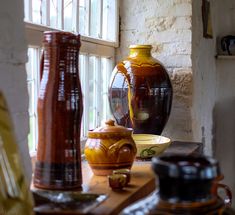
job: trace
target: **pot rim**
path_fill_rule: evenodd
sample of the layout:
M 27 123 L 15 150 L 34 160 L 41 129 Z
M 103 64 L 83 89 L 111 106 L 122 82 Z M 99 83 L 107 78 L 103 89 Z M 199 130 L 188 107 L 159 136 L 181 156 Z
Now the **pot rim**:
M 129 49 L 152 49 L 152 45 L 148 44 L 144 45 L 145 44 L 133 44 L 135 45 L 131 45 L 130 44 Z

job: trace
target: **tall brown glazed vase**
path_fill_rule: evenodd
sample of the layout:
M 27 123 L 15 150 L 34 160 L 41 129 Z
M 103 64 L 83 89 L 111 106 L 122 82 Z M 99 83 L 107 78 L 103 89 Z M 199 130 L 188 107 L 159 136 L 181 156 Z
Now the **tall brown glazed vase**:
M 82 185 L 81 164 L 80 139 L 81 118 L 83 110 L 81 86 L 79 77 L 78 62 L 80 43 L 80 36 L 65 32 L 44 32 L 44 48 L 43 57 L 41 63 L 41 76 L 40 91 L 38 101 L 38 126 L 39 134 L 37 152 L 37 157 L 34 175 L 34 186 L 39 188 L 48 189 L 58 189 L 56 190 L 78 188 Z
M 147 133 L 160 135 L 168 119 L 170 113 L 172 100 L 172 94 L 173 94 L 171 82 L 164 66 L 158 61 L 151 56 L 151 45 L 132 45 L 130 48 L 130 54 L 127 59 L 117 64 L 112 75 L 109 91 L 109 100 L 111 111 L 118 124 L 124 126 L 133 128 L 134 133 Z

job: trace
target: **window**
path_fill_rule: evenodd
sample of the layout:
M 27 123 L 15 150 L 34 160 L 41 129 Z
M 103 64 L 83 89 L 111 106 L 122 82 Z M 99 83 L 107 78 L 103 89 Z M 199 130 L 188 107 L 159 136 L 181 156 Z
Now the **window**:
M 114 65 L 114 58 L 115 48 L 118 44 L 117 40 L 118 30 L 118 0 L 24 0 L 26 34 L 28 42 L 28 62 L 26 67 L 28 78 L 28 89 L 30 100 L 29 108 L 30 118 L 30 123 L 29 146 L 31 152 L 36 151 L 37 141 L 37 99 L 39 88 L 39 76 L 40 58 L 42 47 L 43 32 L 47 30 L 52 30 L 69 31 L 81 34 L 81 45 L 79 60 L 80 78 L 82 86 L 84 107 L 81 136 L 82 139 L 86 139 L 87 131 L 101 125 L 102 121 L 110 117 L 107 93 L 110 75 Z

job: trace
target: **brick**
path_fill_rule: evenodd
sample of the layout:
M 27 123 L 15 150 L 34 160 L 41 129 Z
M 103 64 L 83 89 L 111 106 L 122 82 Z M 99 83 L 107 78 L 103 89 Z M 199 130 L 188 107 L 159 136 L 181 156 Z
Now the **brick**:
M 176 20 L 176 17 L 150 17 L 152 18 L 145 19 L 145 22 L 146 28 L 151 29 L 151 31 L 158 31 L 156 32 L 164 31 L 171 28 L 174 24 Z
M 164 55 L 166 56 L 160 55 L 153 53 L 153 57 L 160 60 L 166 67 L 170 67 L 177 68 L 181 67 L 190 68 L 192 64 L 191 57 L 192 56 L 186 55 Z

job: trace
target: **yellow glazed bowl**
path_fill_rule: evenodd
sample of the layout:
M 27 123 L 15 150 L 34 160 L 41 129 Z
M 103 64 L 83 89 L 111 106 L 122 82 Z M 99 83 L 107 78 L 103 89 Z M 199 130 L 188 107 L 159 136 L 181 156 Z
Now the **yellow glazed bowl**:
M 171 141 L 170 139 L 163 136 L 148 134 L 133 134 L 132 136 L 136 144 L 137 149 L 137 153 L 136 157 L 139 158 L 144 159 L 151 158 L 151 157 L 159 155 L 166 150 L 171 143 Z

